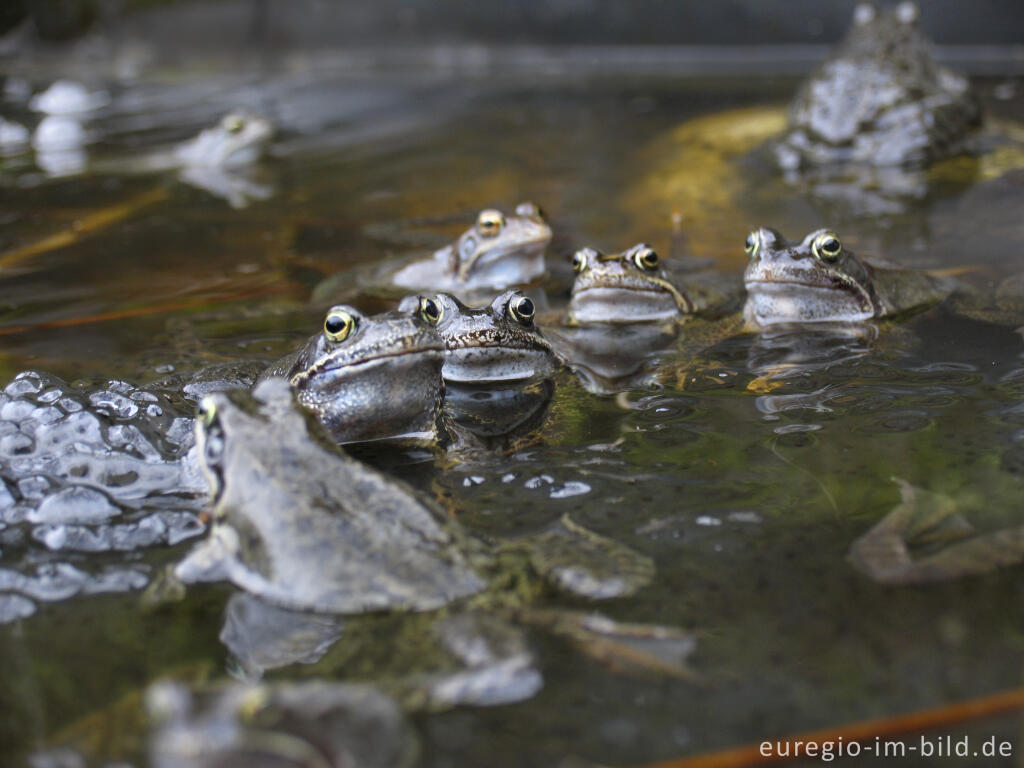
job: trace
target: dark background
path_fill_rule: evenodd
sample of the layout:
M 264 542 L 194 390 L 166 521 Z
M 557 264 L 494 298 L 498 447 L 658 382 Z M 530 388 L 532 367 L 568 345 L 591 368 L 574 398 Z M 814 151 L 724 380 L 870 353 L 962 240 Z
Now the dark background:
M 49 41 L 72 39 L 89 32 L 137 35 L 169 47 L 216 48 L 237 44 L 266 44 L 300 48 L 350 44 L 528 43 L 553 45 L 626 44 L 742 45 L 778 43 L 818 43 L 836 40 L 848 25 L 856 0 L 504 0 L 495 3 L 472 0 L 185 0 L 0 0 L 0 31 L 30 27 L 33 37 Z M 950 45 L 1024 45 L 1024 2 L 1017 0 L 926 0 L 921 3 L 924 29 L 939 43 Z

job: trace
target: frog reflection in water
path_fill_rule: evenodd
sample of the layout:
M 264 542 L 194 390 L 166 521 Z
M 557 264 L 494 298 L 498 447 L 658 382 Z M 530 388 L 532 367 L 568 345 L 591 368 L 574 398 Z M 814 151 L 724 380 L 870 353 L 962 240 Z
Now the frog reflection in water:
M 369 272 L 356 275 L 353 285 L 353 275 L 343 272 L 322 282 L 313 293 L 312 301 L 327 302 L 345 298 L 362 292 L 417 291 L 444 291 L 464 299 L 485 292 L 529 284 L 545 274 L 544 252 L 553 234 L 536 204 L 527 202 L 519 205 L 512 216 L 495 209 L 487 209 L 480 212 L 475 223 L 454 242 L 438 250 L 426 258 L 403 258 L 380 265 Z
M 919 10 L 913 2 L 903 2 L 890 10 L 880 12 L 866 3 L 856 8 L 853 26 L 841 44 L 802 87 L 790 108 L 789 131 L 777 147 L 777 157 L 782 168 L 845 162 L 881 166 L 922 164 L 960 151 L 968 130 L 980 120 L 980 109 L 966 79 L 936 64 L 930 45 L 918 29 Z
M 557 371 L 558 361 L 550 345 L 535 324 L 536 307 L 532 299 L 513 289 L 500 294 L 486 307 L 470 308 L 453 296 L 441 294 L 435 298 L 442 314 L 437 327 L 445 343 L 446 351 L 442 375 L 446 382 L 464 384 L 518 383 L 548 378 Z
M 592 635 L 610 643 L 617 635 L 638 635 L 637 629 L 608 623 L 604 627 L 555 612 L 527 611 L 523 602 L 539 593 L 539 580 L 526 578 L 532 571 L 571 593 L 595 599 L 630 595 L 648 582 L 654 573 L 652 560 L 624 546 L 589 532 L 565 518 L 543 532 L 493 548 L 466 536 L 457 525 L 402 484 L 338 452 L 317 421 L 295 406 L 289 387 L 282 379 L 269 379 L 250 392 L 214 393 L 203 400 L 197 422 L 197 452 L 212 489 L 210 535 L 173 570 L 180 582 L 227 580 L 269 603 L 293 609 L 340 614 L 433 610 L 455 603 L 464 612 L 447 617 L 440 632 L 448 645 L 463 647 L 478 629 L 506 645 L 507 633 L 494 628 L 498 615 L 561 628 L 574 639 Z M 531 696 L 538 685 L 524 685 L 521 659 L 507 690 L 489 690 L 481 704 Z M 478 695 L 455 686 L 424 695 L 462 699 Z M 655 636 L 670 637 L 671 631 L 649 627 Z M 485 610 L 490 619 L 476 617 Z
M 745 246 L 750 260 L 743 277 L 748 293 L 744 313 L 747 322 L 756 327 L 790 323 L 857 323 L 872 319 L 903 315 L 926 309 L 948 296 L 952 287 L 945 281 L 928 273 L 863 261 L 843 245 L 836 233 L 823 229 L 811 233 L 798 243 L 791 243 L 775 230 L 760 228 L 748 236 Z
M 261 377 L 285 376 L 296 392 L 299 402 L 318 417 L 338 442 L 397 436 L 432 439 L 442 392 L 441 368 L 444 362 L 445 346 L 436 328 L 441 316 L 440 305 L 432 299 L 410 295 L 401 301 L 396 310 L 370 317 L 349 306 L 339 305 L 331 308 L 326 315 L 322 332 L 315 335 L 301 348 L 268 368 Z

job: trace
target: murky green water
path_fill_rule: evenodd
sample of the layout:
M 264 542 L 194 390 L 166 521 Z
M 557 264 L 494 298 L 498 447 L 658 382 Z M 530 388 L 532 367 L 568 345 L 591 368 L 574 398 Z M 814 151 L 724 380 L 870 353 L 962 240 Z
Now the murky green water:
M 690 627 L 700 635 L 692 663 L 710 685 L 616 673 L 543 634 L 533 637 L 546 683 L 540 695 L 524 704 L 419 717 L 426 767 L 556 765 L 568 754 L 619 766 L 706 751 L 829 725 L 943 704 L 1017 685 L 1024 656 L 1020 569 L 929 587 L 879 587 L 856 572 L 845 559 L 848 546 L 899 501 L 893 475 L 961 500 L 963 514 L 981 531 L 1021 524 L 1023 341 L 1014 329 L 967 319 L 939 307 L 868 342 L 791 349 L 770 393 L 748 386 L 781 356 L 752 335 L 720 341 L 690 371 L 685 357 L 661 352 L 662 385 L 613 397 L 590 395 L 568 371 L 560 376 L 546 422 L 519 452 L 478 456 L 470 465 L 410 464 L 399 470 L 419 487 L 449 489 L 466 526 L 486 534 L 534 530 L 568 512 L 580 523 L 655 557 L 659 576 L 636 597 L 600 606 L 615 619 Z M 279 153 L 265 168 L 276 194 L 240 210 L 167 178 L 100 175 L 33 181 L 15 168 L 0 189 L 4 249 L 30 243 L 104 207 L 125 204 L 164 184 L 167 196 L 72 244 L 20 260 L 0 273 L 0 380 L 32 368 L 70 380 L 120 378 L 143 385 L 208 362 L 276 358 L 318 328 L 323 308 L 304 304 L 313 285 L 325 274 L 447 239 L 480 207 L 532 200 L 542 205 L 557 235 L 549 256 L 555 261 L 583 244 L 614 251 L 643 239 L 667 251 L 670 223 L 660 210 L 639 216 L 624 203 L 649 172 L 650 146 L 684 119 L 737 106 L 785 101 L 793 82 L 637 82 L 430 86 L 414 93 L 384 82 L 377 102 L 368 86 L 329 80 L 267 97 L 286 122 Z M 0 763 L 60 740 L 68 727 L 107 709 L 159 676 L 224 673 L 229 655 L 218 640 L 228 588 L 193 589 L 184 603 L 142 614 L 137 591 L 36 602 L 34 615 L 0 626 Z M 754 185 L 739 199 L 736 226 L 692 247 L 700 253 L 732 252 L 719 267 L 740 269 L 746 230 L 767 223 L 794 238 L 820 226 L 834 226 L 853 247 L 932 268 L 984 265 L 979 282 L 1022 269 L 1020 211 L 1024 182 L 1019 175 L 980 186 L 948 184 L 883 215 L 812 200 L 802 188 Z M 180 556 L 194 541 L 127 552 L 73 553 L 46 550 L 25 521 L 7 517 L 0 535 L 0 568 L 20 573 L 61 561 L 95 575 L 105 567 L 149 571 Z M 305 134 L 296 115 L 315 98 L 338 104 L 352 98 L 368 105 Z M 155 136 L 110 117 L 99 151 L 112 156 Z M 969 729 L 1019 744 L 1019 723 L 1003 718 Z M 184 139 L 206 116 L 164 121 L 156 139 Z M 98 759 L 121 757 L 104 726 L 88 726 Z M 989 100 L 995 113 L 1024 118 L 1024 104 Z M 421 217 L 449 218 L 451 224 L 416 224 Z

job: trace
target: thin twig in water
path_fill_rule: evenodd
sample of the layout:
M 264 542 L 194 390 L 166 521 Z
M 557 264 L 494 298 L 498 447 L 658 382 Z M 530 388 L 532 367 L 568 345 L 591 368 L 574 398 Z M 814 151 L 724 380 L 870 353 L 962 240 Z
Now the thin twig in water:
M 1005 714 L 1024 708 L 1024 687 L 1000 693 L 900 715 L 861 721 L 784 737 L 775 738 L 739 747 L 637 767 L 642 768 L 739 768 L 808 759 L 805 753 L 794 755 L 797 742 L 820 744 L 828 743 L 848 745 L 854 743 L 872 742 L 877 738 L 893 738 L 924 731 L 946 728 L 971 721 Z M 766 741 L 773 747 L 766 756 L 761 747 Z M 785 752 L 787 756 L 780 756 L 778 752 Z M 779 748 L 788 744 L 786 749 Z

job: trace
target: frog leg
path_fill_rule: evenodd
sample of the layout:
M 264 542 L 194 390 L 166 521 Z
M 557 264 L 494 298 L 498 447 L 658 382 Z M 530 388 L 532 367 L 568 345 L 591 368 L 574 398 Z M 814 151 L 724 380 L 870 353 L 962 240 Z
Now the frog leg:
M 969 523 L 956 513 L 957 503 L 948 496 L 919 489 L 900 479 L 892 478 L 900 485 L 901 503 L 850 546 L 849 558 L 855 567 L 875 581 L 890 584 L 928 583 L 988 572 L 999 567 L 1017 564 L 1024 560 L 1024 527 L 1016 527 L 975 536 Z M 937 552 L 915 557 L 910 548 L 911 544 L 946 544 Z
M 545 630 L 568 641 L 581 652 L 597 661 L 618 671 L 640 672 L 670 677 L 697 684 L 707 684 L 702 676 L 687 665 L 686 660 L 696 647 L 696 639 L 693 633 L 678 628 L 659 625 L 617 622 L 601 614 L 567 610 L 523 608 L 514 613 L 519 621 Z
M 567 514 L 543 532 L 509 542 L 506 546 L 524 551 L 535 571 L 560 589 L 571 594 L 597 600 L 630 596 L 652 580 L 655 569 L 652 559 L 618 542 L 590 531 L 574 522 Z
M 524 701 L 535 695 L 543 685 L 543 679 L 523 632 L 499 616 L 480 612 L 464 612 L 449 617 L 436 624 L 434 630 L 443 648 L 463 666 L 452 672 L 418 675 L 395 682 L 393 692 L 407 709 L 438 711 L 462 705 L 493 706 Z
M 303 609 L 303 605 L 296 605 L 293 597 L 282 587 L 269 581 L 260 573 L 244 564 L 240 554 L 241 550 L 239 535 L 231 525 L 216 522 L 211 528 L 208 537 L 196 546 L 174 569 L 173 574 L 183 584 L 220 581 L 227 581 L 274 604 L 288 608 Z

